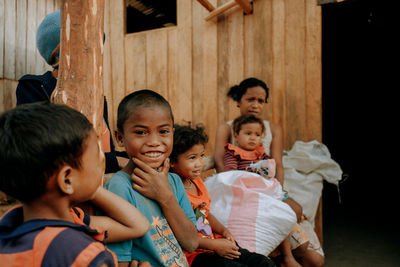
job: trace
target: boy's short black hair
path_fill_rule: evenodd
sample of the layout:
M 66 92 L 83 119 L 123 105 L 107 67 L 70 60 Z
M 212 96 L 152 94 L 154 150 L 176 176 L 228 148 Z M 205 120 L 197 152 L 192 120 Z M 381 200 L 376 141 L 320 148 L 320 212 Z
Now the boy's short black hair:
M 205 145 L 208 141 L 208 137 L 204 130 L 204 128 L 201 124 L 197 125 L 193 129 L 190 125 L 186 126 L 182 126 L 175 123 L 174 128 L 175 128 L 174 132 L 173 149 L 170 158 L 171 163 L 177 162 L 178 156 L 183 153 L 184 153 L 188 150 L 195 145 L 200 144 Z
M 265 131 L 265 128 L 263 120 L 253 115 L 241 115 L 234 120 L 232 126 L 234 133 L 239 134 L 240 131 L 243 124 L 253 123 L 255 122 L 260 124 L 262 128 L 262 133 L 266 132 Z
M 118 107 L 117 124 L 117 129 L 123 134 L 123 126 L 125 122 L 129 117 L 133 111 L 137 108 L 141 106 L 147 107 L 158 106 L 165 106 L 169 111 L 173 123 L 174 119 L 172 109 L 169 103 L 164 97 L 157 93 L 151 90 L 147 89 L 142 90 L 136 91 L 124 97 L 120 103 Z
M 86 145 L 85 141 L 93 129 L 92 125 L 83 114 L 67 106 L 46 102 L 37 102 L 37 103 L 21 105 L 0 115 L 0 190 L 9 195 L 23 202 L 27 203 L 45 194 L 48 180 L 62 165 L 67 164 L 78 170 L 81 166 L 81 158 Z

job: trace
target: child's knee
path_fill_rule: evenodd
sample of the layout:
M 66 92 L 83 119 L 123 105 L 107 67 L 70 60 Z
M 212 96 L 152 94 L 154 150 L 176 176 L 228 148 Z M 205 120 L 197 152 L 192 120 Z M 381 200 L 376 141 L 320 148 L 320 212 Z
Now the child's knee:
M 298 247 L 294 250 L 293 251 L 293 255 L 300 260 L 303 266 L 321 267 L 324 265 L 324 256 L 315 251 L 311 249 L 308 249 L 309 242 L 306 242 Z
M 313 250 L 308 250 L 307 253 L 307 255 L 305 259 L 307 261 L 307 265 L 309 266 L 318 267 L 322 267 L 324 264 L 324 256 L 323 256 L 317 252 Z

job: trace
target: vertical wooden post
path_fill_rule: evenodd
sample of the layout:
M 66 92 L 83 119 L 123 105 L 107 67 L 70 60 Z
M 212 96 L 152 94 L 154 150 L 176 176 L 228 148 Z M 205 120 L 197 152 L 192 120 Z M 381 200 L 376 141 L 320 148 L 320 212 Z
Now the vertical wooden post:
M 92 123 L 98 135 L 101 136 L 103 124 L 103 110 L 104 100 L 103 77 L 103 56 L 104 22 L 104 0 L 90 0 L 86 1 L 64 0 L 61 8 L 60 51 L 60 57 L 59 70 L 56 89 L 54 91 L 52 97 L 52 102 L 65 104 L 82 112 Z

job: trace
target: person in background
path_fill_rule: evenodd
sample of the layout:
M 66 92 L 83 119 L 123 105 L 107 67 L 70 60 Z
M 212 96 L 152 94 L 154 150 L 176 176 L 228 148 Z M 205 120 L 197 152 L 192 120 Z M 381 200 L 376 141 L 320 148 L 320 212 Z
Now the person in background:
M 21 77 L 18 82 L 16 90 L 17 106 L 22 104 L 43 101 L 50 101 L 52 93 L 53 93 L 57 83 L 60 47 L 60 18 L 61 12 L 59 10 L 47 15 L 40 24 L 37 31 L 36 38 L 37 49 L 48 65 L 50 65 L 53 69 L 52 71 L 48 71 L 41 75 L 36 75 L 28 74 Z M 105 153 L 106 161 L 106 168 L 105 173 L 112 173 L 118 171 L 127 161 L 125 153 L 116 151 L 109 128 L 107 102 L 104 96 L 104 109 L 103 113 L 104 123 L 102 141 L 103 139 L 103 149 Z
M 243 80 L 241 83 L 230 88 L 227 95 L 233 99 L 237 104 L 241 115 L 252 115 L 261 119 L 262 113 L 269 96 L 269 89 L 263 80 L 252 77 Z M 292 250 L 294 255 L 303 266 L 322 266 L 324 263 L 324 256 L 318 240 L 313 238 L 313 243 L 310 242 L 309 236 L 315 236 L 316 234 L 312 229 L 307 232 L 296 224 L 291 234 L 290 243 L 290 247 L 284 242 L 282 249 L 285 255 L 290 255 L 290 250 Z M 265 132 L 261 139 L 265 153 L 275 161 L 276 167 L 275 177 L 280 183 L 284 189 L 284 169 L 282 161 L 283 141 L 282 129 L 280 125 L 264 120 L 263 120 Z M 235 136 L 233 121 L 229 121 L 218 127 L 216 135 L 214 157 L 216 170 L 219 172 L 226 170 L 224 164 L 225 147 L 229 143 L 238 147 L 238 141 Z M 295 212 L 299 223 L 307 220 L 302 213 L 302 207 L 291 198 L 287 198 L 285 202 L 290 205 Z

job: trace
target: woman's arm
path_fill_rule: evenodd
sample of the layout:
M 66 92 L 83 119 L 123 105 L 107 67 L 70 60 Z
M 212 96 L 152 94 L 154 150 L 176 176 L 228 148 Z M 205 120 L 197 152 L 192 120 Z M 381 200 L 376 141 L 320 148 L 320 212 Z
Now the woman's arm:
M 94 205 L 100 208 L 108 216 L 91 216 L 90 225 L 92 227 L 107 230 L 108 234 L 108 242 L 117 242 L 131 239 L 139 237 L 145 234 L 150 229 L 150 224 L 146 217 L 141 213 L 134 206 L 124 199 L 102 187 L 99 187 L 92 201 Z
M 276 178 L 280 183 L 283 188 L 284 180 L 284 170 L 282 160 L 283 142 L 283 138 L 282 129 L 280 125 L 271 123 L 272 143 L 271 141 L 270 152 L 270 156 L 275 160 L 276 166 Z
M 224 146 L 230 141 L 231 137 L 231 130 L 229 125 L 228 124 L 224 124 L 219 126 L 216 133 L 214 154 L 215 166 L 217 172 L 221 172 L 224 171 Z

